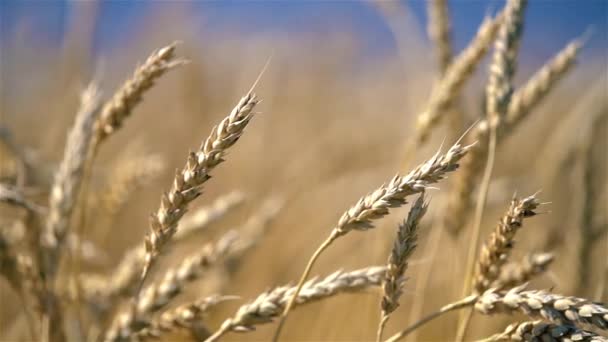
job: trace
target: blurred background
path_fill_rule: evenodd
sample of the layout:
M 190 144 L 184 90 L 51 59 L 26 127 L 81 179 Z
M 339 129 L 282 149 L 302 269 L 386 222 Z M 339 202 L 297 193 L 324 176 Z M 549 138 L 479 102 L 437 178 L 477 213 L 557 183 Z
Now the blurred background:
M 170 265 L 226 229 L 239 226 L 258 211 L 268 199 L 281 199 L 282 207 L 260 243 L 219 286 L 196 281 L 180 299 L 179 303 L 216 291 L 238 295 L 246 301 L 268 288 L 296 280 L 316 246 L 325 238 L 344 210 L 396 173 L 402 165 L 404 145 L 414 132 L 416 115 L 424 109 L 433 83 L 439 76 L 434 50 L 427 33 L 426 1 L 378 2 L 350 1 L 0 1 L 0 127 L 38 166 L 30 194 L 44 204 L 54 168 L 61 159 L 65 139 L 78 105 L 78 94 L 92 78 L 98 79 L 107 98 L 153 50 L 178 40 L 177 54 L 191 62 L 168 73 L 146 95 L 124 127 L 102 148 L 94 169 L 93 187 L 103 193 L 113 169 L 131 155 L 154 155 L 163 161 L 164 170 L 131 196 L 128 204 L 110 224 L 94 209 L 90 226 L 86 236 L 106 253 L 102 263 L 87 265 L 87 271 L 109 272 L 126 250 L 142 242 L 150 213 L 157 208 L 162 191 L 169 188 L 175 169 L 182 166 L 186 157 L 247 91 L 270 55 L 273 60 L 255 91 L 263 101 L 251 126 L 215 173 L 195 207 L 211 203 L 216 197 L 237 189 L 247 195 L 246 203 L 219 223 L 210 234 L 191 240 L 162 263 Z M 546 214 L 530 220 L 530 229 L 520 235 L 514 254 L 518 260 L 530 251 L 551 250 L 558 259 L 550 273 L 537 281 L 539 287 L 552 287 L 562 293 L 593 295 L 608 255 L 605 235 L 591 247 L 592 278 L 585 284 L 577 283 L 572 275 L 579 267 L 583 161 L 577 158 L 590 135 L 594 113 L 607 111 L 608 77 L 608 0 L 531 0 L 527 10 L 516 85 L 520 85 L 570 41 L 590 32 L 577 64 L 535 112 L 499 149 L 483 234 L 490 233 L 514 192 L 525 196 L 542 189 L 541 199 L 552 202 Z M 430 229 L 422 230 L 400 309 L 387 327 L 388 334 L 406 326 L 415 311 L 428 312 L 460 296 L 467 241 L 440 238 L 440 252 L 435 259 L 426 246 Z M 342 296 L 295 310 L 284 333 L 285 340 L 367 341 L 374 337 L 379 313 L 379 292 Z M 375 231 L 347 235 L 323 255 L 313 273 L 324 275 L 341 268 L 347 270 L 385 263 L 397 223 L 408 213 L 405 207 L 379 222 Z M 504 1 L 449 1 L 454 49 L 458 52 L 469 43 L 485 15 L 497 13 Z M 0 331 L 10 331 L 13 339 L 27 339 L 17 302 L 4 282 L 0 284 L 0 317 Z M 487 59 L 466 87 L 462 105 L 471 123 L 482 115 L 481 101 L 487 76 Z M 601 197 L 594 210 L 598 223 L 606 222 L 606 128 L 596 141 L 597 182 Z M 457 315 L 448 315 L 420 330 L 419 340 L 445 340 L 455 328 Z M 475 317 L 473 325 L 476 338 L 494 333 L 512 317 Z M 450 187 L 449 180 L 431 195 L 431 211 L 424 221 L 429 228 L 441 212 L 443 200 Z M 447 134 L 440 127 L 426 147 L 415 152 L 414 163 L 425 160 L 437 150 Z M 215 328 L 244 301 L 223 305 L 209 317 L 208 327 Z M 229 334 L 225 340 L 267 340 L 275 325 L 267 325 L 248 335 Z M 429 268 L 433 269 L 426 291 L 416 288 L 416 281 Z M 9 181 L 15 171 L 4 159 L 2 178 Z M 1 222 L 15 218 L 2 212 Z

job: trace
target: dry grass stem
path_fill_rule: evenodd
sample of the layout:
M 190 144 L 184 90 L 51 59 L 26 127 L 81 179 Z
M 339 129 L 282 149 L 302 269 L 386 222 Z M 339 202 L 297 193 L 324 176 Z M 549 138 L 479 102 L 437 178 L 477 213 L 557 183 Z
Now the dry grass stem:
M 399 299 L 402 293 L 404 275 L 408 265 L 408 260 L 417 245 L 417 233 L 419 222 L 426 212 L 428 205 L 424 200 L 424 196 L 422 194 L 413 205 L 405 221 L 399 225 L 396 238 L 391 252 L 388 259 L 387 270 L 383 286 L 383 296 L 381 302 L 381 318 L 377 334 L 377 341 L 381 341 L 382 337 L 382 332 L 388 320 L 390 314 L 399 307 Z
M 385 342 L 395 342 L 400 340 L 408 335 L 425 324 L 441 316 L 446 313 L 468 307 L 474 305 L 478 297 L 478 296 L 473 295 L 465 298 L 459 301 L 448 304 L 444 306 L 437 311 L 432 313 L 417 321 L 405 329 L 388 338 Z
M 532 318 L 540 318 L 560 324 L 580 324 L 594 326 L 602 330 L 608 330 L 608 309 L 603 303 L 595 303 L 589 300 L 575 297 L 571 297 L 555 294 L 540 290 L 535 290 L 525 291 L 526 284 L 514 288 L 506 292 L 500 292 L 494 289 L 490 289 L 481 295 L 475 305 L 475 309 L 482 314 L 511 313 L 519 312 Z
M 224 322 L 219 330 L 206 340 L 206 342 L 216 341 L 228 332 L 246 332 L 255 330 L 255 326 L 271 322 L 280 315 L 286 305 L 297 289 L 293 286 L 281 286 L 260 295 L 254 301 L 239 308 L 235 315 Z M 296 301 L 297 306 L 321 300 L 341 293 L 362 291 L 374 286 L 380 285 L 386 271 L 386 267 L 370 267 L 346 273 L 338 271 L 322 279 L 314 278 L 306 282 L 299 292 Z
M 557 342 L 560 341 L 601 342 L 606 342 L 608 339 L 589 331 L 582 330 L 573 325 L 563 324 L 554 324 L 541 321 L 528 321 L 510 324 L 504 331 L 478 342 L 505 341 L 524 341 L 528 342 L 543 341 Z
M 552 253 L 535 253 L 525 256 L 521 261 L 508 264 L 503 267 L 499 277 L 492 285 L 493 288 L 501 289 L 507 289 L 521 285 L 546 272 L 547 268 L 551 265 L 555 258 Z

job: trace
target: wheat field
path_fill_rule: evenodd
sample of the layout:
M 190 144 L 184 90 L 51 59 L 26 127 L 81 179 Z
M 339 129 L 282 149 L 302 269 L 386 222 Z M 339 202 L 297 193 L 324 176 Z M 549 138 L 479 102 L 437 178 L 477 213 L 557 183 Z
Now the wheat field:
M 0 135 L 0 341 L 608 341 L 608 47 L 604 25 L 568 37 L 557 35 L 558 49 L 536 49 L 525 39 L 543 24 L 529 20 L 535 1 L 511 0 L 495 3 L 477 18 L 463 45 L 456 44 L 458 1 L 430 0 L 423 3 L 426 25 L 420 24 L 411 8 L 422 4 L 392 1 L 362 3 L 381 22 L 394 47 L 391 53 L 371 53 L 350 27 L 330 32 L 273 32 L 245 37 L 205 32 L 205 23 L 192 9 L 202 3 L 159 3 L 156 11 L 129 15 L 131 30 L 111 49 L 95 33 L 105 2 L 73 2 L 59 44 L 28 30 L 28 17 L 15 29 L 2 32 Z M 53 9 L 53 4 L 40 2 L 35 12 Z

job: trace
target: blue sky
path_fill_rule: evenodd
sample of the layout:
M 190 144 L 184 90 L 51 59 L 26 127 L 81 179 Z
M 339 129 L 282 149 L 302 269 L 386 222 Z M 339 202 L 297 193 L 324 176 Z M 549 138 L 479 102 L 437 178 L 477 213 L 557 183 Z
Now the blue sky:
M 293 1 L 200 1 L 182 2 L 178 5 L 187 5 L 194 21 L 199 18 L 206 32 L 233 33 L 241 37 L 276 31 L 305 32 L 323 32 L 348 29 L 354 30 L 366 50 L 381 54 L 393 48 L 392 38 L 383 20 L 369 4 L 361 1 Z M 525 45 L 549 51 L 557 51 L 567 42 L 591 28 L 594 32 L 586 48 L 587 53 L 598 53 L 606 57 L 608 46 L 608 0 L 530 0 L 526 16 Z M 68 1 L 29 1 L 1 0 L 0 5 L 0 36 L 3 40 L 12 35 L 19 26 L 25 22 L 36 37 L 32 44 L 60 45 L 71 8 Z M 129 37 L 129 33 L 137 29 L 137 23 L 143 21 L 156 11 L 164 11 L 177 5 L 168 1 L 101 1 L 95 35 L 95 46 L 102 49 L 122 42 Z M 454 31 L 454 40 L 457 48 L 463 47 L 475 31 L 480 21 L 489 10 L 495 11 L 503 5 L 504 1 L 452 0 L 450 4 Z M 426 23 L 425 2 L 421 0 L 407 1 L 409 8 L 424 29 Z

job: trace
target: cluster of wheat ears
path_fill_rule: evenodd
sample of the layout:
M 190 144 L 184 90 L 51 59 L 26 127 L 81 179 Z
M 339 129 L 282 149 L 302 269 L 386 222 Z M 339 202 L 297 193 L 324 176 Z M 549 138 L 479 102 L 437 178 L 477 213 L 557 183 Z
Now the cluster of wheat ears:
M 472 313 L 487 315 L 519 312 L 531 320 L 515 323 L 486 340 L 565 341 L 608 341 L 608 306 L 588 299 L 557 294 L 547 289 L 530 289 L 526 282 L 548 270 L 555 256 L 548 253 L 531 254 L 522 261 L 509 259 L 518 232 L 527 220 L 537 214 L 542 203 L 535 194 L 525 197 L 514 196 L 492 234 L 480 245 L 482 219 L 497 146 L 518 127 L 575 63 L 583 38 L 571 42 L 516 90 L 512 83 L 517 67 L 519 45 L 524 28 L 525 0 L 509 0 L 499 13 L 484 20 L 471 42 L 455 57 L 449 39 L 449 20 L 445 0 L 429 1 L 430 34 L 438 53 L 441 76 L 433 88 L 425 110 L 418 117 L 416 133 L 407 145 L 408 154 L 424 145 L 440 121 L 459 116 L 459 98 L 464 85 L 493 46 L 485 95 L 485 116 L 455 138 L 456 142 L 407 172 L 397 174 L 348 208 L 312 255 L 297 284 L 273 287 L 240 307 L 218 327 L 202 325 L 205 312 L 222 303 L 239 297 L 215 294 L 172 308 L 168 308 L 187 285 L 219 263 L 236 259 L 263 237 L 265 223 L 282 207 L 275 201 L 269 204 L 240 231 L 230 231 L 166 269 L 160 269 L 159 259 L 175 244 L 221 218 L 243 200 L 241 193 L 230 193 L 196 212 L 188 213 L 188 206 L 201 195 L 215 168 L 225 161 L 228 150 L 236 144 L 254 118 L 259 100 L 252 89 L 240 99 L 230 113 L 214 127 L 198 149 L 185 155 L 185 165 L 176 172 L 172 184 L 162 193 L 158 207 L 150 216 L 148 232 L 142 244 L 129 250 L 110 275 L 81 272 L 78 260 L 98 251 L 88 243 L 83 228 L 86 202 L 96 200 L 99 207 L 118 208 L 126 193 L 160 167 L 154 158 L 134 159 L 124 165 L 113 196 L 99 200 L 88 195 L 91 168 L 100 148 L 131 116 L 145 94 L 165 73 L 188 63 L 176 55 L 176 43 L 153 52 L 109 99 L 104 101 L 94 81 L 82 93 L 80 105 L 66 143 L 63 158 L 55 173 L 47 205 L 36 204 L 15 184 L 0 184 L 0 201 L 24 212 L 21 235 L 11 228 L 0 233 L 0 273 L 20 297 L 30 325 L 30 339 L 44 341 L 64 341 L 75 337 L 66 334 L 69 325 L 80 324 L 75 330 L 88 339 L 110 341 L 161 339 L 174 330 L 191 329 L 197 339 L 212 342 L 234 333 L 243 338 L 258 325 L 278 322 L 273 341 L 280 341 L 282 328 L 289 325 L 289 312 L 303 305 L 343 293 L 379 288 L 382 294 L 378 307 L 377 335 L 361 337 L 367 340 L 398 341 L 435 318 L 458 309 L 461 315 L 453 340 L 464 341 Z M 420 224 L 431 202 L 425 192 L 450 175 L 455 183 L 449 194 L 442 227 L 453 235 L 461 234 L 469 218 L 472 226 L 461 300 L 447 304 L 385 339 L 384 330 L 393 312 L 399 308 L 407 276 L 408 260 L 416 247 Z M 396 232 L 386 265 L 372 266 L 348 272 L 339 270 L 325 277 L 309 277 L 320 255 L 352 230 L 372 234 L 377 220 L 411 201 L 411 208 Z M 89 310 L 89 320 L 73 322 L 74 310 Z M 149 281 L 150 271 L 161 273 L 159 280 Z M 602 231 L 589 233 L 599 237 Z

